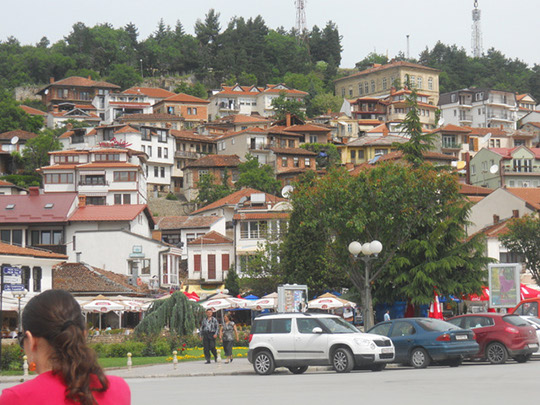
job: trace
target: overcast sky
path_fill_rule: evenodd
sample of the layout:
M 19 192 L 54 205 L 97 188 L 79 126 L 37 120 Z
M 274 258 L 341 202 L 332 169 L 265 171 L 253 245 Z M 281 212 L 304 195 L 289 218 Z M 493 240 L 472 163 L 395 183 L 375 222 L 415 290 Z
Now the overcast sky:
M 140 0 L 95 0 L 88 2 L 69 0 L 17 0 L 1 2 L 0 41 L 12 35 L 24 44 L 34 44 L 44 35 L 53 43 L 70 33 L 73 24 L 80 21 L 89 26 L 107 22 L 118 28 L 132 21 L 139 29 L 139 39 L 144 39 L 154 31 L 160 18 L 173 27 L 179 19 L 187 31 L 193 35 L 193 25 L 198 18 L 203 19 L 209 9 L 213 8 L 221 14 L 220 21 L 224 29 L 232 16 L 254 17 L 260 14 L 270 29 L 284 26 L 287 30 L 296 24 L 295 0 L 162 0 L 158 1 Z M 471 33 L 473 0 L 307 0 L 306 10 L 307 26 L 311 29 L 315 24 L 323 28 L 330 19 L 336 23 L 343 38 L 342 67 L 350 67 L 373 51 L 394 56 L 400 51 L 406 52 L 406 35 L 410 34 L 410 56 L 417 57 L 426 46 L 430 48 L 439 40 L 446 44 L 455 44 L 471 53 Z M 540 0 L 478 0 L 482 15 L 482 25 L 484 50 L 493 47 L 503 52 L 506 56 L 520 59 L 530 64 L 540 64 L 540 50 L 538 44 L 538 17 L 540 13 Z

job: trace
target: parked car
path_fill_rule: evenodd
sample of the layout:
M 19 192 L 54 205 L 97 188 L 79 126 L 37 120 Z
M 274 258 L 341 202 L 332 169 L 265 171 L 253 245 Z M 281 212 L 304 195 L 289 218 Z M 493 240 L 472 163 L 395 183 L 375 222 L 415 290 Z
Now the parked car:
M 517 315 L 525 315 L 537 317 L 540 317 L 539 306 L 540 308 L 540 297 L 535 298 L 531 298 L 523 300 L 511 311 L 512 314 Z
M 395 347 L 396 352 L 394 362 L 408 364 L 416 368 L 425 368 L 432 362 L 443 362 L 453 367 L 457 367 L 461 364 L 463 357 L 477 353 L 479 346 L 475 340 L 473 332 L 469 330 L 465 330 L 443 321 L 429 318 L 403 318 L 379 323 L 367 332 L 390 337 Z
M 537 339 L 538 339 L 540 343 L 540 320 L 538 317 L 532 316 L 522 315 L 521 318 L 526 320 L 529 324 L 531 326 L 536 330 Z M 538 352 L 533 353 L 533 355 L 540 355 L 540 351 L 536 351 Z
M 448 320 L 448 322 L 460 327 L 473 330 L 480 348 L 478 352 L 472 358 L 486 359 L 493 364 L 504 364 L 509 356 L 521 363 L 528 361 L 534 352 L 538 350 L 538 341 L 535 329 L 529 325 L 525 320 L 515 315 L 492 313 L 480 313 L 476 314 L 469 314 L 457 316 Z
M 335 371 L 342 373 L 350 372 L 354 368 L 368 368 L 374 371 L 379 371 L 385 368 L 386 364 L 394 359 L 394 347 L 391 340 L 385 337 L 361 332 L 352 325 L 337 316 L 325 314 L 295 313 L 282 313 L 258 316 L 253 322 L 249 342 L 248 359 L 257 374 L 266 375 L 273 373 L 275 367 L 287 367 L 293 374 L 300 374 L 306 371 L 309 366 L 317 366 L 332 365 Z

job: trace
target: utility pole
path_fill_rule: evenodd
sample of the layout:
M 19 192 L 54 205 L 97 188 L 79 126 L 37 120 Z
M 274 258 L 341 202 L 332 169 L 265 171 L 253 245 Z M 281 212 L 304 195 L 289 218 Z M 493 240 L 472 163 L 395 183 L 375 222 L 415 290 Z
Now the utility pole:
M 482 35 L 480 19 L 481 21 L 481 11 L 478 7 L 478 0 L 474 0 L 474 8 L 472 11 L 472 17 L 473 21 L 472 30 L 472 47 L 473 57 L 478 58 L 482 56 L 483 52 Z

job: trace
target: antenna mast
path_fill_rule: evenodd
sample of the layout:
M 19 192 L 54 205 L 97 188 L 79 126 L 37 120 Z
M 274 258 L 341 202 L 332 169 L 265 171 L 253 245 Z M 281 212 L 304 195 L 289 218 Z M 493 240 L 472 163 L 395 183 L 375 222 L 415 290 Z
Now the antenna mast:
M 481 11 L 478 7 L 478 0 L 474 0 L 474 8 L 472 11 L 472 17 L 473 21 L 472 30 L 472 45 L 473 57 L 481 57 L 483 53 L 482 36 L 481 26 L 480 22 L 481 18 Z
M 307 30 L 306 21 L 306 12 L 305 7 L 307 0 L 295 0 L 296 12 L 296 29 L 298 37 L 304 38 Z

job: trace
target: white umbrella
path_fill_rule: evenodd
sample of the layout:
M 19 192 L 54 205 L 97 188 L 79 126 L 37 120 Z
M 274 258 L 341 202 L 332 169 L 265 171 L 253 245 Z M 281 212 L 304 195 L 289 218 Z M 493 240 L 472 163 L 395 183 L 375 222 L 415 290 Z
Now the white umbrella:
M 105 299 L 96 299 L 82 305 L 83 312 L 104 313 L 114 311 L 121 311 L 125 309 L 123 305 L 117 302 Z
M 266 309 L 277 309 L 278 303 L 278 298 L 277 293 L 273 293 L 265 296 L 257 300 L 253 301 L 249 301 L 247 306 L 253 310 L 258 310 L 258 311 Z
M 213 299 L 200 303 L 205 309 L 211 309 L 212 311 L 216 311 L 224 309 L 233 309 L 241 307 L 244 307 L 244 303 L 241 301 L 246 301 L 237 298 L 229 297 L 230 298 L 225 298 Z
M 315 299 L 308 302 L 308 308 L 313 309 L 318 309 L 329 310 L 338 308 L 349 307 L 356 307 L 356 303 L 342 299 L 337 297 L 330 293 L 326 293 Z

